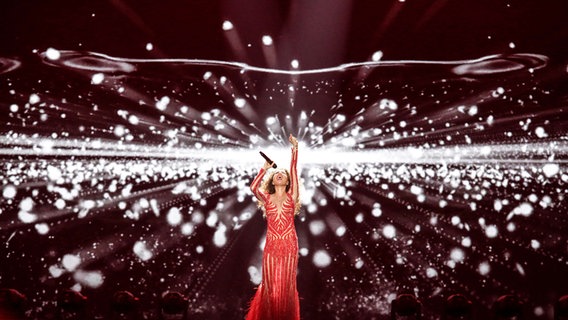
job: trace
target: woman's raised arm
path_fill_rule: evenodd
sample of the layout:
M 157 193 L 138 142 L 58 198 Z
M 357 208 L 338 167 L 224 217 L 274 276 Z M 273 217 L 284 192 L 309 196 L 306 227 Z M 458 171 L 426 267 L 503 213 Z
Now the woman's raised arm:
M 262 167 L 257 175 L 253 180 L 250 186 L 250 188 L 253 193 L 259 201 L 264 202 L 266 201 L 266 195 L 260 190 L 260 186 L 263 178 L 268 168 L 269 168 L 273 165 L 271 163 L 265 162 L 264 166 Z
M 292 145 L 291 155 L 290 170 L 291 179 L 290 184 L 290 191 L 295 202 L 297 202 L 299 194 L 299 187 L 297 169 L 298 146 L 298 140 L 290 134 L 289 140 Z

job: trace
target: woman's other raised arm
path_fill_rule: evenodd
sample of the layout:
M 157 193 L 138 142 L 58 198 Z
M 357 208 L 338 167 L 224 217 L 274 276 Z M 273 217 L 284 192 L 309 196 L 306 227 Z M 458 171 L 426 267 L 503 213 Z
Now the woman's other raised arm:
M 252 191 L 255 196 L 259 201 L 264 202 L 266 201 L 266 195 L 260 190 L 260 186 L 263 178 L 266 172 L 272 165 L 271 163 L 265 162 L 264 166 L 262 167 L 257 175 L 253 180 L 250 186 L 251 191 Z
M 291 179 L 290 184 L 290 192 L 295 202 L 297 202 L 299 194 L 299 187 L 297 169 L 298 146 L 298 140 L 290 134 L 289 140 L 292 145 L 291 155 L 290 170 Z

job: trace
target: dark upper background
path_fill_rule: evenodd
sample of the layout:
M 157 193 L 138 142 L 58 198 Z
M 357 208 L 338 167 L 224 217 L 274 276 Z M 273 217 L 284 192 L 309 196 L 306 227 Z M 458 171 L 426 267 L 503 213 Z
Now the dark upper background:
M 106 0 L 88 1 L 66 0 L 3 0 L 0 6 L 0 56 L 20 57 L 31 53 L 33 49 L 44 50 L 50 47 L 65 50 L 84 50 L 131 58 L 169 58 L 210 59 L 245 62 L 258 66 L 267 66 L 261 48 L 263 35 L 272 35 L 277 52 L 279 67 L 288 69 L 291 59 L 299 59 L 302 69 L 334 66 L 348 62 L 368 61 L 374 52 L 381 50 L 385 60 L 411 59 L 428 60 L 450 60 L 476 58 L 492 54 L 522 52 L 544 54 L 558 62 L 565 62 L 568 55 L 568 1 L 564 0 L 433 0 L 408 0 L 404 2 L 389 0 L 294 0 L 278 1 L 256 0 L 227 1 L 211 0 Z M 239 57 L 231 47 L 222 28 L 224 20 L 232 21 L 245 47 L 245 53 Z M 155 48 L 150 51 L 146 50 L 146 43 L 152 43 Z
M 552 139 L 565 134 L 566 122 L 561 120 L 566 93 L 564 82 L 568 57 L 568 0 L 352 0 L 228 1 L 206 0 L 0 0 L 0 57 L 30 58 L 34 49 L 84 50 L 131 58 L 191 58 L 245 61 L 251 65 L 266 66 L 261 39 L 266 34 L 273 36 L 280 67 L 288 69 L 290 60 L 297 57 L 303 69 L 333 66 L 348 62 L 367 61 L 376 50 L 384 51 L 384 59 L 450 60 L 476 58 L 492 54 L 524 52 L 548 55 L 558 65 L 551 76 L 544 72 L 533 79 L 526 73 L 511 80 L 499 73 L 485 81 L 434 85 L 422 90 L 412 90 L 419 85 L 426 86 L 439 75 L 412 70 L 379 90 L 357 86 L 356 91 L 340 81 L 299 91 L 293 111 L 316 110 L 314 123 L 326 123 L 337 111 L 329 107 L 342 101 L 347 118 L 384 97 L 406 104 L 420 106 L 413 116 L 405 106 L 387 117 L 373 111 L 361 126 L 385 129 L 402 119 L 426 134 L 398 140 L 385 136 L 386 147 L 436 145 L 450 135 L 454 144 L 462 144 L 467 133 L 475 144 L 535 141 L 531 131 L 504 137 L 503 132 L 521 132 L 518 114 L 531 119 L 531 129 L 541 124 Z M 444 208 L 439 208 L 436 184 L 445 181 L 416 181 L 436 194 L 424 203 L 416 203 L 416 195 L 398 188 L 402 184 L 393 182 L 394 199 L 389 199 L 377 185 L 366 186 L 353 179 L 353 199 L 374 199 L 382 205 L 382 221 L 392 221 L 403 239 L 413 239 L 413 246 L 372 240 L 375 222 L 357 223 L 351 213 L 371 211 L 361 200 L 351 209 L 327 187 L 321 188 L 317 196 L 330 201 L 298 226 L 303 247 L 328 247 L 334 259 L 333 267 L 322 271 L 311 264 L 311 256 L 300 260 L 299 289 L 301 293 L 303 318 L 310 319 L 329 307 L 328 319 L 346 305 L 356 311 L 375 302 L 366 299 L 368 291 L 386 292 L 407 286 L 418 287 L 426 294 L 439 289 L 435 279 L 425 279 L 420 266 L 439 266 L 441 283 L 449 290 L 470 288 L 486 308 L 494 295 L 508 287 L 543 305 L 565 285 L 565 264 L 555 257 L 565 256 L 564 207 L 562 203 L 545 210 L 535 205 L 535 214 L 515 220 L 519 231 L 489 239 L 482 227 L 470 234 L 475 247 L 466 265 L 449 270 L 438 253 L 450 252 L 465 232 L 450 224 L 455 214 L 474 227 L 481 215 L 504 231 L 509 222 L 504 215 L 480 209 L 474 215 L 458 196 Z M 223 301 L 233 317 L 253 293 L 247 269 L 262 233 L 244 231 L 237 244 L 218 249 L 210 243 L 214 228 L 198 229 L 194 238 L 172 237 L 174 230 L 150 213 L 134 224 L 119 209 L 104 208 L 76 221 L 70 211 L 56 212 L 48 238 L 29 226 L 12 241 L 12 228 L 0 232 L 3 285 L 24 288 L 43 302 L 50 291 L 40 287 L 72 286 L 77 282 L 71 277 L 45 278 L 48 264 L 59 265 L 62 254 L 104 246 L 123 232 L 116 250 L 103 251 L 97 258 L 86 260 L 80 268 L 104 271 L 105 283 L 97 292 L 85 292 L 95 301 L 104 301 L 121 287 L 154 295 L 178 285 L 205 307 L 221 303 L 208 303 L 208 293 Z M 249 94 L 254 113 L 249 120 L 234 107 L 232 96 L 219 101 L 214 88 L 200 77 L 208 67 L 180 84 L 176 76 L 153 79 L 144 74 L 123 81 L 120 75 L 104 78 L 111 83 L 131 85 L 122 96 L 110 86 L 92 86 L 90 74 L 57 73 L 57 69 L 32 67 L 1 75 L 0 99 L 6 110 L 20 104 L 20 112 L 0 112 L 0 131 L 46 136 L 65 131 L 73 137 L 119 139 L 110 128 L 119 123 L 132 131 L 136 143 L 165 146 L 172 140 L 163 138 L 171 128 L 191 127 L 189 117 L 177 117 L 174 105 L 164 112 L 150 106 L 167 94 L 176 107 L 185 103 L 198 111 L 217 106 L 233 118 L 265 128 L 264 117 L 291 112 L 288 90 L 268 90 L 283 77 L 257 73 L 259 86 L 244 87 L 241 81 L 232 81 L 234 92 Z M 478 208 L 493 208 L 493 198 L 514 199 L 520 194 L 552 197 L 564 184 L 541 183 L 533 179 L 492 187 Z M 163 188 L 167 184 L 176 185 L 188 177 L 159 178 L 157 182 L 137 183 L 133 193 L 160 200 L 163 208 L 194 205 Z M 310 221 L 328 221 L 328 217 L 345 221 L 348 232 L 342 241 L 332 231 L 313 238 L 308 228 Z M 129 250 L 139 240 L 145 238 L 166 239 L 152 260 L 141 264 Z M 454 107 L 472 102 L 479 106 L 477 117 L 495 116 L 499 124 L 478 131 L 474 118 L 456 111 Z M 203 212 L 213 209 L 223 199 L 229 199 L 235 190 L 215 191 L 217 184 L 206 182 L 199 187 L 211 192 Z M 240 55 L 232 48 L 222 27 L 225 19 L 233 23 L 246 49 Z M 81 199 L 106 199 L 89 178 L 81 188 Z M 496 88 L 500 77 L 511 81 L 505 85 L 509 99 L 484 99 Z M 59 195 L 45 189 L 34 201 L 48 210 Z M 479 277 L 477 264 L 490 259 L 494 282 Z M 126 110 L 149 122 L 136 126 L 118 116 L 117 110 Z M 14 199 L 10 208 L 3 208 L 2 221 L 16 219 L 19 200 Z M 365 267 L 354 271 L 350 254 L 364 251 Z M 31 93 L 39 93 L 45 108 L 27 106 Z M 195 140 L 190 132 L 180 135 L 180 146 L 194 146 Z M 264 227 L 258 214 L 246 227 L 256 231 Z M 198 245 L 206 245 L 205 254 L 186 256 Z M 250 204 L 234 202 L 235 217 Z M 376 148 L 383 137 L 372 138 L 365 148 Z M 537 239 L 544 250 L 531 250 L 531 239 Z M 234 80 L 238 70 L 223 70 L 222 74 Z M 514 262 L 526 270 L 526 278 L 515 272 Z M 376 73 L 364 80 L 389 82 Z M 400 255 L 409 256 L 409 263 L 392 263 Z M 23 199 L 33 192 L 19 187 L 18 196 Z M 439 216 L 439 229 L 433 229 L 429 218 Z M 39 109 L 50 117 L 33 124 L 40 116 Z M 512 256 L 508 264 L 497 262 L 502 256 Z M 325 139 L 340 137 L 341 131 L 325 135 Z M 357 69 L 340 75 L 350 80 Z M 424 227 L 420 233 L 413 233 L 416 223 Z M 454 131 L 446 131 L 448 122 L 455 123 Z M 368 100 L 356 100 L 355 96 L 367 94 Z M 197 83 L 203 94 L 186 83 Z M 542 79 L 551 78 L 546 84 L 534 85 Z M 342 169 L 328 174 L 342 177 Z M 155 46 L 151 51 L 145 50 L 148 42 Z M 335 73 L 322 79 L 341 78 Z M 425 117 L 436 120 L 427 126 Z M 175 276 L 163 282 L 166 273 Z M 209 133 L 205 124 L 198 129 Z M 68 116 L 64 122 L 60 116 L 62 112 Z M 514 154 L 511 163 L 519 163 Z M 30 167 L 37 163 L 30 157 Z M 40 161 L 42 167 L 52 163 Z M 139 105 L 142 99 L 149 107 Z

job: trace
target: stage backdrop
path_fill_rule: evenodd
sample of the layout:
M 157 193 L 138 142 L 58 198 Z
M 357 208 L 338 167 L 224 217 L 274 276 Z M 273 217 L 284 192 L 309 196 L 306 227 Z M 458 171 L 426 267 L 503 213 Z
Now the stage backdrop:
M 298 138 L 302 209 L 296 221 L 300 251 L 298 279 L 302 319 L 388 319 L 390 303 L 399 293 L 412 293 L 422 301 L 427 319 L 442 313 L 444 299 L 457 292 L 470 297 L 479 316 L 486 318 L 497 296 L 516 293 L 525 303 L 529 318 L 551 319 L 553 301 L 568 291 L 568 222 L 566 193 L 568 182 L 568 119 L 567 115 L 568 7 L 565 1 L 550 1 L 537 5 L 507 1 L 350 1 L 252 1 L 240 4 L 223 1 L 114 1 L 90 3 L 30 0 L 2 2 L 0 14 L 0 286 L 16 288 L 29 297 L 34 312 L 41 312 L 61 290 L 74 289 L 87 296 L 94 313 L 106 313 L 113 293 L 125 289 L 140 297 L 146 312 L 152 312 L 164 291 L 177 291 L 188 297 L 193 318 L 241 320 L 260 280 L 265 222 L 248 187 L 264 161 L 257 152 L 263 150 L 283 168 L 290 162 L 289 133 Z

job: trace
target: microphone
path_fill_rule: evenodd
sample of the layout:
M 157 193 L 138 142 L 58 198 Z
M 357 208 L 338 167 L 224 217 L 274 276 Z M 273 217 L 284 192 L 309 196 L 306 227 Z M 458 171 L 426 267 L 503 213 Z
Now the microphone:
M 259 151 L 260 154 L 268 163 L 273 163 L 272 165 L 273 168 L 277 168 L 277 166 L 275 162 L 274 164 L 273 162 L 268 156 L 261 151 Z

